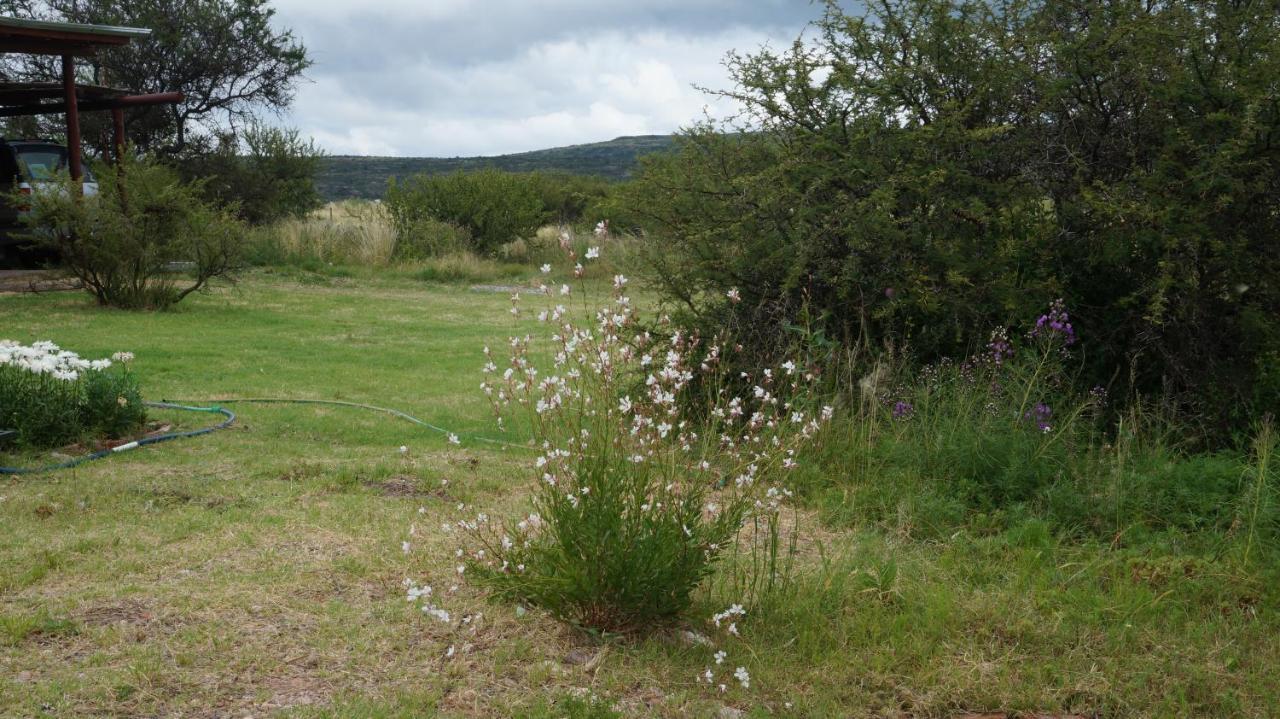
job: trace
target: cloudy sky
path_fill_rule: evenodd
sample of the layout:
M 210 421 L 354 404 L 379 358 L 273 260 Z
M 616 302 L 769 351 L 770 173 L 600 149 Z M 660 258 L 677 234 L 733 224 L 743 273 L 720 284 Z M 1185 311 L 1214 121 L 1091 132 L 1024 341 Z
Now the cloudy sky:
M 619 135 L 669 133 L 701 116 L 711 99 L 691 86 L 728 87 L 723 58 L 728 49 L 751 50 L 766 44 L 785 49 L 822 10 L 810 0 L 377 0 L 367 3 L 326 0 L 273 0 L 280 25 L 292 28 L 308 47 L 315 64 L 300 87 L 292 111 L 283 121 L 301 129 L 332 154 L 435 156 L 491 155 L 611 139 Z M 729 109 L 713 106 L 712 113 Z

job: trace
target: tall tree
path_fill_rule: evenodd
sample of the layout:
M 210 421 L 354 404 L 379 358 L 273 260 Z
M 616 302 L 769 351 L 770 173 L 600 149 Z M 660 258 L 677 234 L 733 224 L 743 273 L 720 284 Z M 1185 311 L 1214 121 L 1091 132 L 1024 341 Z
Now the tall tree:
M 907 348 L 922 362 L 963 355 L 985 345 L 991 327 L 1033 318 L 1050 299 L 1065 298 L 1087 350 L 1081 380 L 1113 385 L 1116 395 L 1163 393 L 1226 431 L 1280 405 L 1280 3 L 1221 0 L 867 0 L 851 15 L 829 0 L 826 13 L 793 49 L 731 55 L 727 63 L 736 86 L 723 93 L 744 109 L 736 124 L 694 128 L 676 156 L 651 159 L 622 200 L 632 214 L 647 218 L 662 241 L 654 259 L 657 280 L 710 334 L 732 323 L 751 331 L 749 348 L 783 351 L 793 342 L 794 326 L 816 326 L 827 337 Z M 729 288 L 741 288 L 740 302 L 726 299 Z
M 20 1 L 5 3 L 18 15 L 71 22 L 142 27 L 152 29 L 151 37 L 134 41 L 125 47 L 103 51 L 92 61 L 95 80 L 141 93 L 182 92 L 187 98 L 180 104 L 133 111 L 130 120 L 130 139 L 141 151 L 167 155 L 181 155 L 204 149 L 218 138 L 241 127 L 263 112 L 278 113 L 289 106 L 297 83 L 311 63 L 304 45 L 288 30 L 273 26 L 274 11 L 265 0 L 46 0 L 34 3 Z M 51 79 L 55 72 L 47 58 L 17 56 L 5 72 L 10 76 Z

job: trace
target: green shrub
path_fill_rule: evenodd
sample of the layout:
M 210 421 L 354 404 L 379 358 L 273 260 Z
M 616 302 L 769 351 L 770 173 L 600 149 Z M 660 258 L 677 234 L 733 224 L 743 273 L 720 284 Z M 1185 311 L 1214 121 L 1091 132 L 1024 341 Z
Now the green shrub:
M 983 329 L 1013 321 L 1055 296 L 1076 307 L 1079 330 L 1094 342 L 1077 378 L 1081 389 L 1118 379 L 1117 401 L 1167 392 L 1222 440 L 1274 406 L 1276 381 L 1265 359 L 1280 351 L 1280 261 L 1272 239 L 1279 235 L 1280 114 L 1271 80 L 1280 73 L 1280 46 L 1274 42 L 1280 7 L 1274 4 L 1168 3 L 1098 0 L 1069 3 L 1008 3 L 1001 0 L 875 0 L 860 17 L 847 15 L 830 2 L 809 43 L 728 58 L 736 87 L 726 92 L 759 122 L 747 128 L 700 126 L 688 132 L 675 155 L 646 158 L 636 180 L 620 189 L 621 199 L 651 232 L 655 281 L 675 306 L 690 307 L 681 320 L 706 331 L 731 324 L 753 330 L 742 342 L 768 363 L 786 348 L 784 327 L 808 309 L 829 336 L 847 345 L 893 346 L 924 362 L 965 355 L 981 344 Z M 730 287 L 741 290 L 741 303 L 724 301 Z
M 411 260 L 418 260 L 471 251 L 474 244 L 471 231 L 460 225 L 428 217 L 421 217 L 414 220 L 397 224 L 395 228 L 395 242 L 394 257 L 398 259 Z
M 68 176 L 39 190 L 35 198 L 18 198 L 31 204 L 31 212 L 25 221 L 33 241 L 57 253 L 64 265 L 102 305 L 130 308 L 166 308 L 207 285 L 213 279 L 231 275 L 241 263 L 246 229 L 226 211 L 215 209 L 198 198 L 199 187 L 181 184 L 173 170 L 154 163 L 129 158 L 119 167 L 96 167 L 99 190 L 97 195 L 83 196 Z
M 252 224 L 262 224 L 293 217 L 303 217 L 323 204 L 314 182 L 323 153 L 312 141 L 302 139 L 297 130 L 258 125 L 247 127 L 240 136 L 230 135 L 219 138 L 217 145 L 208 151 L 194 152 L 176 163 L 184 178 L 198 183 L 202 196 L 214 204 L 231 209 L 243 220 Z
M 544 219 L 544 208 L 533 183 L 529 177 L 495 170 L 483 170 L 472 172 L 458 172 L 436 176 L 418 175 L 403 181 L 391 180 L 385 200 L 398 236 L 404 239 L 407 247 L 416 247 L 416 236 L 430 226 L 429 221 L 448 223 L 464 229 L 470 234 L 470 249 L 480 254 L 493 255 L 505 244 L 522 237 L 532 236 Z
M 87 361 L 48 342 L 38 342 L 28 347 L 9 340 L 0 340 L 0 429 L 16 430 L 18 446 L 30 448 L 56 447 L 90 437 L 118 437 L 137 429 L 146 418 L 136 377 L 128 370 L 127 355 L 117 355 L 118 361 L 103 360 Z
M 539 197 L 543 213 L 541 224 L 552 224 L 567 225 L 586 220 L 597 221 L 585 213 L 609 195 L 614 184 L 603 178 L 564 172 L 536 172 L 528 174 L 529 179 Z

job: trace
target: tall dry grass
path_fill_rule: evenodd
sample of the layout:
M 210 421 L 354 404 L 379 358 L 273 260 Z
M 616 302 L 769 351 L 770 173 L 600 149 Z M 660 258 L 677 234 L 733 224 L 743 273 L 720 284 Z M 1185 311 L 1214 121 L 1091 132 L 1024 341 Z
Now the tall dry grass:
M 284 220 L 260 230 L 255 254 L 259 264 L 303 264 L 316 263 L 350 265 L 387 265 L 392 259 L 396 244 L 396 236 L 387 212 L 381 203 L 361 200 L 345 200 L 330 203 L 305 217 Z

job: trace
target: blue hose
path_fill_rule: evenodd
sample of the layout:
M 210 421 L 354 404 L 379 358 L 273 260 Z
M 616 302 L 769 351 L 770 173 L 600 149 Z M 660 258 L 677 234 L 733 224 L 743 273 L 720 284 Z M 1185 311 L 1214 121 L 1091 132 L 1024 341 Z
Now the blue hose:
M 218 406 L 204 407 L 190 406 L 165 402 L 144 402 L 145 406 L 154 408 L 223 414 L 226 419 L 219 424 L 195 430 L 162 434 L 148 437 L 107 449 L 101 450 L 59 463 L 36 467 L 8 467 L 0 466 L 0 475 L 20 475 L 33 474 L 71 468 L 85 463 L 142 447 L 182 438 L 196 437 L 229 427 L 237 419 L 233 412 Z
M 191 431 L 170 433 L 150 437 L 78 457 L 64 462 L 32 468 L 0 467 L 0 475 L 15 475 L 32 474 L 65 469 L 140 447 L 176 439 L 199 436 L 229 427 L 236 420 L 236 415 L 218 404 L 243 403 L 266 404 L 300 404 L 327 405 L 361 409 L 392 415 L 447 436 L 454 441 L 458 436 L 444 428 L 427 422 L 399 410 L 372 405 L 338 400 L 270 398 L 228 398 L 210 402 L 208 407 L 195 406 L 165 401 L 144 403 L 147 407 L 200 412 L 219 413 L 225 416 L 226 420 L 217 425 Z M 471 440 L 501 447 L 528 450 L 532 447 L 481 436 L 469 435 Z
M 234 403 L 253 404 L 287 404 L 326 405 L 367 410 L 392 415 L 446 436 L 452 441 L 457 440 L 460 436 L 442 427 L 432 424 L 399 410 L 368 404 L 347 401 L 323 399 L 261 398 L 224 398 L 215 400 L 200 401 L 201 403 L 216 404 L 230 404 Z M 526 450 L 535 449 L 529 445 L 523 445 L 478 435 L 462 435 L 470 440 L 501 447 Z

